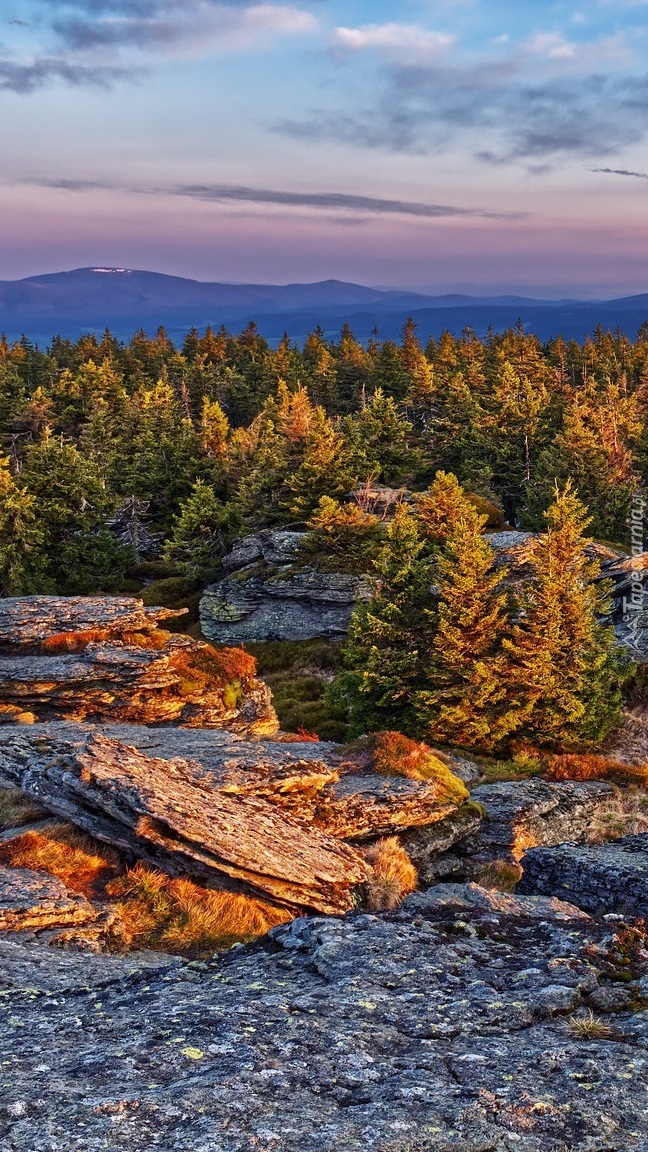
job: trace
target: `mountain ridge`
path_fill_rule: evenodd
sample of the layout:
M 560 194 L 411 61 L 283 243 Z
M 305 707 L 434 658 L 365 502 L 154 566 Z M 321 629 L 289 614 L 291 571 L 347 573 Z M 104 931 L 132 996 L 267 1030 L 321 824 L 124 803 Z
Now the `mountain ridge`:
M 139 327 L 151 332 L 162 324 L 173 339 L 180 339 L 190 327 L 225 326 L 237 331 L 253 320 L 267 339 L 277 341 L 287 331 L 294 340 L 303 340 L 309 331 L 320 325 L 328 336 L 336 337 L 342 324 L 348 321 L 358 338 L 366 341 L 377 327 L 381 338 L 397 338 L 410 314 L 418 324 L 421 339 L 439 335 L 445 329 L 457 333 L 470 326 L 479 335 L 513 326 L 518 321 L 544 341 L 559 335 L 581 341 L 599 326 L 617 328 L 632 338 L 648 317 L 648 292 L 597 301 L 570 299 L 554 300 L 512 295 L 477 296 L 459 293 L 432 294 L 396 289 L 380 289 L 335 279 L 283 285 L 203 281 L 146 270 L 100 265 L 0 282 L 0 329 L 12 340 L 24 334 L 35 341 L 48 343 L 55 334 L 74 339 L 85 332 L 102 332 L 107 326 L 120 339 L 128 339 Z

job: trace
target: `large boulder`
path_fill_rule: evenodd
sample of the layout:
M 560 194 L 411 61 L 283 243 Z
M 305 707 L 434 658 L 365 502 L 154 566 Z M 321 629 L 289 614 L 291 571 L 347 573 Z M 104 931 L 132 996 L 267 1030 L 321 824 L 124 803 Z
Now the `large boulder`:
M 278 640 L 304 640 L 322 637 L 337 641 L 345 636 L 356 602 L 371 596 L 371 582 L 365 577 L 346 573 L 324 572 L 305 562 L 300 547 L 306 533 L 267 529 L 239 540 L 223 563 L 227 576 L 207 588 L 200 602 L 200 617 L 203 634 L 211 640 L 226 644 Z
M 71 954 L 65 971 L 48 986 L 38 966 L 32 979 L 27 949 L 0 950 L 0 984 L 7 979 L 6 1017 L 0 1030 L 0 1059 L 7 1071 L 0 1096 L 0 1139 L 7 1152 L 118 1149 L 124 1152 L 251 1152 L 515 1152 L 644 1152 L 648 1146 L 648 1102 L 645 1051 L 648 1035 L 642 995 L 645 961 L 636 949 L 623 988 L 614 979 L 614 958 L 624 948 L 621 926 L 592 920 L 558 901 L 446 890 L 412 896 L 396 915 L 299 918 L 250 948 L 239 948 L 209 963 L 148 966 Z
M 158 628 L 159 621 L 182 614 L 165 608 L 148 609 L 135 597 L 35 597 L 0 599 L 0 721 L 27 721 L 56 719 L 101 720 L 143 724 L 172 723 L 208 728 L 227 728 L 250 735 L 272 735 L 279 727 L 268 687 L 256 678 L 253 658 L 235 649 L 216 652 L 211 646 Z
M 453 811 L 466 788 L 450 774 L 422 781 L 378 774 L 362 759 L 344 758 L 338 747 L 324 743 L 246 742 L 229 733 L 127 726 L 98 728 L 58 722 L 22 729 L 0 728 L 0 773 L 50 811 L 104 841 L 176 876 L 186 874 L 213 887 L 223 886 L 262 895 L 283 905 L 333 912 L 349 908 L 370 873 L 361 854 L 345 840 L 365 840 L 443 819 Z
M 592 912 L 618 913 L 648 918 L 648 834 L 642 834 L 624 838 L 601 846 L 587 846 L 564 843 L 554 847 L 537 847 L 527 851 L 523 859 L 524 872 L 518 891 L 526 893 L 554 895 L 570 901 L 579 907 Z

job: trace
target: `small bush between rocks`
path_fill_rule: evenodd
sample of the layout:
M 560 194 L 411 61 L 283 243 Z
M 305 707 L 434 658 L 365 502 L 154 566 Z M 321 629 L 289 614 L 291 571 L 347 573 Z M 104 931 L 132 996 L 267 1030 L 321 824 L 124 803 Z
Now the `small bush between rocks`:
M 157 949 L 195 958 L 205 957 L 217 951 L 226 949 L 238 942 L 251 942 L 277 925 L 288 922 L 292 917 L 288 911 L 243 894 L 205 889 L 187 878 L 174 879 L 138 863 L 124 875 L 112 881 L 107 887 L 107 894 L 118 901 L 127 941 L 132 945 Z
M 578 781 L 593 780 L 609 780 L 624 784 L 648 784 L 648 765 L 630 765 L 600 755 L 590 754 L 581 755 L 575 754 L 560 754 L 549 757 L 545 771 L 545 777 L 551 781 L 574 780 Z
M 418 879 L 417 871 L 404 848 L 397 837 L 388 837 L 377 841 L 364 850 L 365 858 L 372 868 L 372 874 L 365 887 L 365 902 L 368 909 L 374 912 L 395 910 L 408 894 L 416 890 Z
M 397 732 L 387 731 L 375 734 L 370 739 L 374 771 L 383 775 L 399 775 L 414 780 L 438 783 L 443 793 L 443 799 L 459 804 L 468 798 L 469 793 L 462 781 L 452 773 L 448 765 L 439 758 L 428 745 L 413 740 Z
M 628 791 L 610 800 L 609 803 L 595 813 L 588 830 L 588 839 L 593 843 L 604 843 L 627 836 L 648 833 L 648 794 L 643 790 L 633 788 Z
M 53 635 L 42 641 L 42 648 L 45 654 L 50 655 L 81 652 L 90 642 L 102 642 L 109 638 L 109 633 L 108 629 L 95 628 L 75 631 L 64 631 Z

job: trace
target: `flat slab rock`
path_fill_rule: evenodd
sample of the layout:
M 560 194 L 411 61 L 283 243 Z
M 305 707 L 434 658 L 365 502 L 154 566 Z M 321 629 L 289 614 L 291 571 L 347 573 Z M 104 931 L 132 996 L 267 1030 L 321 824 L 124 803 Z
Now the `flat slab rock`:
M 233 795 L 258 797 L 284 809 L 288 816 L 340 839 L 361 839 L 397 833 L 404 829 L 431 824 L 456 811 L 454 804 L 447 803 L 435 782 L 421 782 L 395 776 L 387 777 L 368 771 L 355 772 L 353 763 L 342 761 L 340 746 L 329 742 L 249 741 L 229 731 L 117 724 L 97 726 L 55 721 L 32 726 L 26 733 L 0 728 L 0 772 L 9 771 L 14 749 L 24 748 L 41 739 L 68 742 L 81 748 L 93 732 L 155 758 L 191 760 L 194 773 L 213 789 Z
M 18 868 L 12 869 L 0 867 L 0 931 L 27 929 L 38 930 L 88 924 L 96 918 L 96 911 L 84 897 L 70 891 L 62 881 L 48 874 Z
M 266 895 L 281 903 L 328 912 L 344 910 L 352 905 L 354 888 L 368 878 L 368 867 L 357 851 L 317 828 L 303 828 L 291 815 L 258 796 L 237 788 L 215 787 L 209 774 L 191 760 L 153 758 L 92 730 L 82 730 L 72 739 L 60 736 L 55 724 L 47 735 L 35 729 L 0 731 L 0 770 L 28 795 L 37 798 L 51 811 L 99 839 L 125 850 L 174 875 L 190 874 L 203 883 Z
M 253 948 L 238 948 L 212 962 L 184 964 L 171 970 L 128 971 L 107 986 L 102 973 L 95 988 L 83 957 L 71 956 L 87 981 L 40 992 L 30 987 L 0 999 L 5 1011 L 0 1032 L 0 1055 L 5 1073 L 0 1104 L 0 1138 L 5 1152 L 101 1152 L 114 1148 L 131 1152 L 368 1152 L 645 1152 L 648 1147 L 648 1018 L 629 1003 L 637 996 L 645 959 L 623 1005 L 600 957 L 613 948 L 617 923 L 596 922 L 554 901 L 499 896 L 451 887 L 443 893 L 419 893 L 390 917 L 351 914 L 343 918 L 303 918 L 278 929 Z M 566 1027 L 567 1018 L 605 1000 L 613 992 L 612 1040 L 578 1039 Z
M 528 851 L 523 858 L 524 874 L 517 891 L 528 893 L 550 893 L 569 900 L 581 908 L 594 912 L 616 913 L 648 918 L 648 834 L 627 837 L 601 846 L 564 843 L 556 847 L 534 848 Z

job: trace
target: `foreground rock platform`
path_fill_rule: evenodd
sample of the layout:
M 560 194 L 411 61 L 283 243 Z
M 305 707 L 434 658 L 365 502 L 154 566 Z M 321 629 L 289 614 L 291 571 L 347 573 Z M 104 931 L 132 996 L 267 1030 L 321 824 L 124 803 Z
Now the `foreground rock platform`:
M 648 918 L 648 833 L 627 837 L 599 846 L 565 843 L 556 846 L 530 849 L 523 858 L 524 872 L 518 891 L 528 893 L 556 894 L 591 912 L 617 913 Z
M 11 994 L 2 997 L 0 1138 L 5 1152 L 152 1152 L 496 1152 L 645 1152 L 648 1147 L 648 1019 L 645 996 L 646 953 L 639 933 L 627 984 L 621 988 L 612 978 L 626 930 L 618 921 L 596 921 L 556 900 L 492 895 L 472 886 L 445 885 L 409 898 L 399 912 L 388 917 L 351 914 L 343 918 L 305 918 L 278 929 L 255 947 L 235 949 L 214 962 L 138 967 L 106 969 L 107 960 L 68 954 L 65 974 L 52 990 L 32 983 L 28 966 L 13 965 L 0 940 L 0 967 L 10 965 Z M 593 1006 L 607 1025 L 603 1038 L 577 1038 L 567 1021 Z

